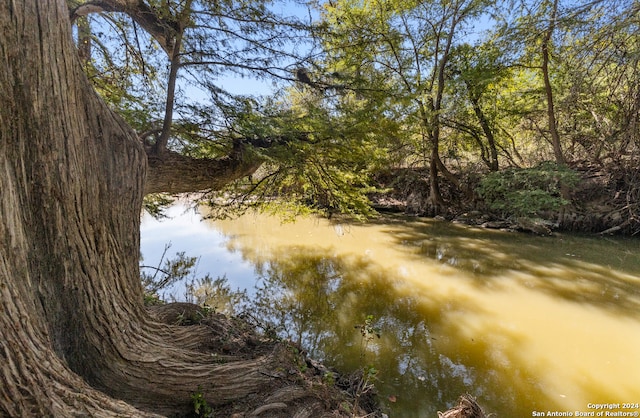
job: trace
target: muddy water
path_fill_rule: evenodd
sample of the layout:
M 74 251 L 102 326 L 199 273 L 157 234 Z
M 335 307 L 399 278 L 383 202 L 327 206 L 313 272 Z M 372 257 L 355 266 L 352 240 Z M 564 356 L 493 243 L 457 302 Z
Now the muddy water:
M 376 384 L 390 417 L 430 417 L 452 405 L 459 394 L 470 393 L 478 399 L 485 409 L 499 417 L 533 417 L 538 412 L 596 412 L 591 403 L 640 403 L 640 241 L 568 236 L 538 237 L 477 229 L 418 218 L 391 218 L 368 224 L 342 223 L 313 218 L 298 219 L 295 223 L 283 223 L 281 219 L 264 215 L 247 215 L 234 221 L 195 222 L 203 234 L 203 248 L 215 247 L 217 263 L 204 269 L 218 275 L 226 274 L 233 285 L 233 270 L 243 285 L 253 282 L 254 315 L 271 323 L 280 334 L 299 342 L 314 355 L 339 370 L 347 371 L 370 365 L 378 370 Z M 370 314 L 375 331 L 363 337 L 358 328 Z M 631 406 L 626 412 L 640 412 L 640 407 Z

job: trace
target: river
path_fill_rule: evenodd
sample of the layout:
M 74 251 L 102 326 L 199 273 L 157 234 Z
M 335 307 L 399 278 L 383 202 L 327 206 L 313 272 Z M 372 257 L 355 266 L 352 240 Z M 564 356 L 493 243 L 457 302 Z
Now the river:
M 476 397 L 485 410 L 499 417 L 528 417 L 540 412 L 597 412 L 593 404 L 619 403 L 618 411 L 640 412 L 640 369 L 640 240 L 558 234 L 551 238 L 475 228 L 420 218 L 387 217 L 365 224 L 305 217 L 290 223 L 269 215 L 252 214 L 233 220 L 203 221 L 199 215 L 178 205 L 170 210 L 171 219 L 159 222 L 149 217 L 143 218 L 141 245 L 146 264 L 155 264 L 167 242 L 173 243 L 170 252 L 185 251 L 188 255 L 201 257 L 198 272 L 226 277 L 232 288 L 248 289 L 254 316 L 270 322 L 280 334 L 300 343 L 314 357 L 345 373 L 368 365 L 376 369 L 375 383 L 389 417 L 431 417 L 453 405 L 460 394 L 468 393 Z M 360 332 L 368 316 L 371 334 Z

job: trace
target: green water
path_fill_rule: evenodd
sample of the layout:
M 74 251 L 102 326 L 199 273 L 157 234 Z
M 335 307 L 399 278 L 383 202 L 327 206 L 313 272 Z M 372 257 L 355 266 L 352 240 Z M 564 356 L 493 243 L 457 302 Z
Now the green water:
M 223 237 L 224 250 L 251 266 L 255 282 L 253 315 L 272 322 L 282 335 L 299 342 L 315 357 L 342 371 L 351 371 L 369 364 L 378 370 L 376 385 L 389 417 L 431 417 L 453 405 L 460 394 L 469 393 L 497 417 L 534 417 L 536 412 L 595 412 L 590 403 L 640 403 L 640 241 L 570 236 L 540 237 L 472 228 L 423 219 L 387 218 L 383 221 L 366 224 L 337 223 L 315 218 L 298 219 L 295 223 L 282 223 L 280 219 L 263 215 L 247 215 L 237 220 L 209 222 L 205 226 Z M 381 336 L 364 341 L 358 328 L 369 314 Z M 639 412 L 632 404 L 628 412 Z

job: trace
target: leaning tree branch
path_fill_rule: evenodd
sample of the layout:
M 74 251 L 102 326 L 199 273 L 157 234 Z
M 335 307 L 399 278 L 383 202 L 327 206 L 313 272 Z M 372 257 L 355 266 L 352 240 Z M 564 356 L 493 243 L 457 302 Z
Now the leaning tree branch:
M 182 41 L 182 30 L 177 33 L 175 41 L 175 48 L 173 52 L 170 56 L 171 59 L 170 70 L 167 86 L 167 92 L 165 114 L 161 133 L 155 144 L 155 153 L 160 154 L 165 153 L 170 136 L 172 123 L 173 123 L 173 114 L 178 70 L 180 66 L 180 49 Z
M 80 17 L 95 13 L 110 12 L 117 12 L 126 14 L 130 17 L 155 39 L 156 39 L 168 56 L 172 56 L 175 44 L 175 38 L 180 28 L 177 21 L 160 17 L 155 11 L 142 0 L 126 1 L 128 0 L 94 0 L 81 4 L 70 11 L 70 19 L 72 23 Z
M 203 158 L 193 158 L 168 150 L 163 155 L 158 155 L 152 152 L 147 154 L 148 158 L 148 168 L 144 191 L 145 194 L 162 192 L 174 194 L 207 190 L 219 190 L 232 182 L 255 172 L 262 163 L 261 160 L 243 157 L 241 150 L 235 150 L 231 155 L 215 159 Z

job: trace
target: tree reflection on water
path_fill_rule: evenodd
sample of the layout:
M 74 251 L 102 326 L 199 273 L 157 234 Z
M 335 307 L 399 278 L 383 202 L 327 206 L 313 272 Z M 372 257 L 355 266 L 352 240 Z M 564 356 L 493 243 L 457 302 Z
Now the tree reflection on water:
M 337 257 L 321 250 L 311 251 L 307 248 L 303 251 L 293 250 L 275 254 L 272 259 L 260 262 L 255 266 L 259 277 L 255 299 L 251 303 L 250 312 L 266 327 L 273 327 L 279 336 L 294 341 L 307 350 L 312 357 L 322 360 L 339 371 L 349 372 L 365 366 L 361 359 L 362 343 L 358 326 L 369 314 L 374 317 L 381 336 L 366 347 L 366 360 L 380 371 L 376 385 L 383 401 L 390 398 L 395 401 L 387 403 L 394 416 L 436 416 L 437 410 L 443 410 L 461 394 L 471 391 L 488 406 L 499 405 L 501 414 L 517 417 L 522 410 L 532 411 L 527 393 L 519 393 L 516 387 L 504 385 L 504 371 L 493 370 L 492 359 L 482 357 L 492 352 L 482 348 L 482 337 L 465 343 L 457 342 L 458 350 L 445 354 L 438 346 L 443 337 L 441 333 L 434 337 L 432 330 L 446 327 L 438 308 L 429 311 L 412 296 L 397 290 L 393 281 L 394 273 L 370 264 L 366 257 Z M 508 373 L 524 374 L 523 370 L 510 369 Z M 454 301 L 442 309 L 452 310 Z

